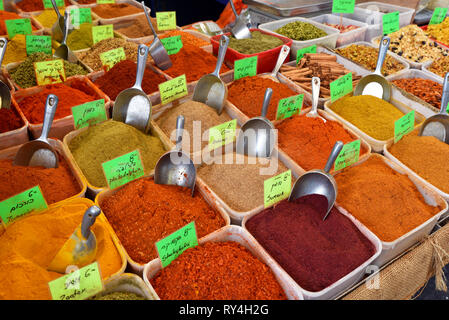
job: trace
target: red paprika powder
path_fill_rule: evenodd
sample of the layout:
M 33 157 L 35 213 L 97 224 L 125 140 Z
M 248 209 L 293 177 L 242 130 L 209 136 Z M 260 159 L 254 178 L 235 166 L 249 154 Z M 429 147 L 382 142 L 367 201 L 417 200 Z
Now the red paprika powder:
M 254 256 L 243 246 L 236 242 L 208 242 L 186 250 L 169 265 L 161 270 L 150 282 L 161 299 L 166 300 L 285 300 L 286 296 L 271 270 L 263 263 Z
M 350 220 L 333 207 L 325 221 L 321 220 L 327 209 L 327 201 L 324 196 L 315 194 L 297 199 L 291 202 L 285 200 L 265 210 L 249 219 L 246 224 L 246 228 L 280 265 L 303 289 L 314 292 L 322 290 L 340 279 L 361 265 L 375 254 L 375 247 L 358 229 Z
M 115 65 L 102 76 L 95 80 L 95 84 L 107 95 L 109 96 L 111 100 L 115 100 L 118 94 L 122 91 L 133 86 L 135 82 L 137 64 L 130 60 L 123 60 Z M 142 88 L 145 93 L 149 94 L 158 91 L 158 85 L 163 82 L 168 81 L 165 77 L 155 72 L 151 68 L 146 68 L 142 82 Z
M 18 2 L 16 2 L 17 7 L 24 11 L 25 12 L 30 12 L 44 10 L 43 0 L 22 0 Z M 68 0 L 64 0 L 65 4 L 65 6 L 70 6 L 71 4 Z
M 0 109 L 0 133 L 3 133 L 17 129 L 25 125 L 23 121 L 20 117 L 12 103 L 11 104 L 11 109 L 7 109 L 3 108 Z
M 107 19 L 124 16 L 143 12 L 141 9 L 128 3 L 113 3 L 111 4 L 102 4 L 94 6 L 91 10 L 101 18 Z

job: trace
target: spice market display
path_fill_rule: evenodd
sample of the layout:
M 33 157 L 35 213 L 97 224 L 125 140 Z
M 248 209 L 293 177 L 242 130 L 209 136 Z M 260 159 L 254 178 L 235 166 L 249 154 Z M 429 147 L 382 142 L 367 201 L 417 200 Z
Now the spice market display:
M 446 7 L 427 8 L 433 15 L 423 24 L 405 2 L 400 6 L 374 1 L 366 10 L 361 1 L 329 1 L 321 11 L 285 10 L 277 2 L 233 0 L 239 15 L 237 22 L 229 3 L 224 4 L 220 17 L 189 16 L 190 11 L 158 10 L 153 1 L 115 0 L 3 0 L 0 11 L 0 300 L 279 300 L 408 299 L 420 296 L 430 279 L 435 279 L 434 294 L 448 288 L 443 269 L 449 262 L 449 62 L 449 18 Z M 376 275 L 382 279 L 379 289 L 373 290 L 366 284 Z M 253 13 L 269 6 L 268 22 Z M 383 21 L 381 17 L 398 11 L 397 20 Z M 59 27 L 56 11 L 64 18 L 68 29 Z M 388 39 L 390 45 L 383 51 L 380 44 Z M 365 27 L 342 22 L 346 18 Z

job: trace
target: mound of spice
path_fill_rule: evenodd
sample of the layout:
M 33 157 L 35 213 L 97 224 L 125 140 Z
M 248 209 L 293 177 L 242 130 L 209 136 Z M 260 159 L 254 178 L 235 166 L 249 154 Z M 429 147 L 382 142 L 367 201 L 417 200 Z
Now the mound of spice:
M 137 149 L 139 150 L 143 165 L 146 174 L 153 170 L 160 157 L 165 151 L 163 144 L 157 137 L 145 134 L 139 130 L 131 126 L 117 121 L 109 120 L 104 122 L 90 127 L 76 136 L 69 142 L 68 146 L 76 162 L 91 185 L 98 188 L 107 186 L 107 182 L 103 172 L 102 163 L 128 153 Z
M 5 66 L 11 63 L 24 61 L 27 57 L 26 46 L 26 36 L 21 34 L 16 34 L 12 39 L 8 40 L 6 50 L 2 64 L 3 65 Z
M 334 28 L 340 31 L 340 33 L 345 33 L 356 29 L 360 27 L 353 25 L 349 25 L 337 24 L 323 23 L 326 25 Z
M 40 11 L 45 9 L 43 3 L 43 1 L 35 0 L 20 0 L 22 1 L 15 2 L 16 6 L 20 9 L 25 12 L 29 12 Z M 68 0 L 64 0 L 65 6 L 70 6 L 71 4 Z
M 231 48 L 242 54 L 253 54 L 269 50 L 283 45 L 284 43 L 281 39 L 275 36 L 263 33 L 259 31 L 251 31 L 252 38 L 246 39 L 237 39 L 232 35 L 229 36 L 229 43 L 228 48 Z
M 84 23 L 79 25 L 79 28 L 75 28 L 67 37 L 67 44 L 72 51 L 80 50 L 84 49 L 89 48 L 93 45 L 92 30 L 92 23 Z
M 209 189 L 213 190 L 231 209 L 241 212 L 246 212 L 254 209 L 264 204 L 264 181 L 287 170 L 283 163 L 276 158 L 269 159 L 263 158 L 249 157 L 234 152 L 231 157 L 229 154 L 213 156 L 212 160 L 206 159 L 204 164 L 196 170 L 199 177 L 204 180 Z
M 80 199 L 74 199 L 59 206 L 47 210 L 39 214 L 33 214 L 24 217 L 12 223 L 0 237 L 0 300 L 24 300 L 52 300 L 48 286 L 48 282 L 62 276 L 62 274 L 51 271 L 47 271 L 47 267 L 72 233 L 81 223 L 84 213 L 93 203 Z M 96 237 L 97 247 L 96 261 L 98 262 L 102 277 L 105 279 L 118 272 L 122 266 L 122 261 L 119 253 L 110 235 L 107 224 L 98 219 L 91 228 Z
M 336 121 L 328 120 L 325 122 L 319 118 L 314 118 L 304 115 L 298 116 L 296 115 L 286 119 L 275 125 L 278 132 L 278 146 L 292 158 L 299 166 L 306 170 L 319 169 L 323 169 L 334 145 L 338 141 L 345 143 L 351 142 L 357 139 L 357 138 L 344 129 L 342 125 Z M 361 144 L 360 155 L 365 154 L 368 150 Z
M 378 48 L 362 45 L 352 44 L 344 48 L 339 48 L 335 50 L 335 52 L 351 60 L 365 68 L 371 71 L 374 71 L 377 63 L 378 52 Z M 387 54 L 382 68 L 382 75 L 387 76 L 393 74 L 403 69 L 405 66 L 391 56 Z
M 203 75 L 211 73 L 214 71 L 217 60 L 215 56 L 196 46 L 186 43 L 183 46 L 179 52 L 170 56 L 173 66 L 163 72 L 174 78 L 185 74 L 187 82 L 192 82 L 200 79 Z M 224 63 L 221 68 L 220 73 L 226 72 L 230 70 Z
M 87 4 L 91 4 L 96 3 L 96 0 L 76 0 L 77 3 L 81 5 Z
M 245 77 L 237 80 L 228 85 L 228 100 L 232 103 L 247 116 L 250 118 L 262 115 L 261 113 L 264 95 L 267 88 L 271 88 L 273 91 L 266 117 L 270 120 L 275 120 L 277 109 L 280 99 L 286 98 L 292 96 L 297 95 L 298 93 L 289 88 L 286 84 L 276 82 L 270 79 L 257 76 L 253 76 L 251 77 Z
M 426 32 L 425 30 L 426 34 L 436 40 L 445 44 L 449 45 L 449 31 L 448 33 L 449 27 L 449 19 L 447 16 L 441 24 L 428 25 Z
M 48 95 L 53 94 L 59 98 L 54 120 L 72 115 L 72 107 L 91 101 L 98 99 L 94 90 L 86 84 L 88 83 L 75 78 L 69 85 L 61 84 L 62 83 L 49 85 L 42 87 L 42 91 L 39 92 L 26 97 L 22 99 L 17 99 L 19 107 L 29 122 L 33 124 L 39 124 L 43 122 L 45 110 L 44 106 Z
M 327 36 L 327 33 L 314 25 L 310 23 L 299 21 L 295 21 L 289 23 L 278 29 L 274 31 L 293 40 L 300 41 L 305 41 L 323 37 Z
M 52 28 L 57 19 L 57 16 L 53 8 L 52 9 L 48 9 L 44 10 L 39 14 L 35 16 L 34 16 L 39 23 L 45 28 Z M 65 9 L 63 8 L 59 8 L 59 11 L 62 16 L 64 16 Z
M 8 35 L 6 27 L 5 20 L 20 19 L 22 19 L 22 17 L 15 13 L 6 11 L 0 10 L 0 35 Z M 38 29 L 31 23 L 32 29 L 33 31 Z
M 168 266 L 159 271 L 150 282 L 161 299 L 166 300 L 285 300 L 286 296 L 270 268 L 254 256 L 248 249 L 236 242 L 229 241 L 225 242 L 208 242 L 186 250 Z
M 141 296 L 134 293 L 128 292 L 113 292 L 108 294 L 94 297 L 89 299 L 90 300 L 146 300 L 145 298 Z
M 394 137 L 394 127 L 395 121 L 404 116 L 404 113 L 388 102 L 382 99 L 370 95 L 350 96 L 349 95 L 337 100 L 337 101 L 330 105 L 330 109 L 351 123 L 365 133 L 378 140 L 384 141 Z
M 444 78 L 446 73 L 449 72 L 449 56 L 443 56 L 445 57 L 441 57 L 438 59 L 433 61 L 432 63 L 428 69 L 429 71 L 434 73 L 443 78 Z
M 106 19 L 125 16 L 143 12 L 141 9 L 133 5 L 126 3 L 114 3 L 112 4 L 102 4 L 94 6 L 91 10 L 101 18 Z
M 13 81 L 20 87 L 25 88 L 31 87 L 37 85 L 34 67 L 34 62 L 54 60 L 53 56 L 40 52 L 36 52 L 31 55 L 16 67 L 11 69 L 9 73 Z M 88 73 L 81 65 L 71 63 L 64 61 L 65 74 L 67 78 L 76 75 L 84 75 Z
M 437 82 L 428 79 L 416 78 L 405 78 L 403 79 L 393 80 L 392 83 L 398 87 L 430 104 L 439 110 L 441 103 L 442 85 Z
M 187 32 L 178 30 L 174 30 L 167 32 L 160 36 L 160 38 L 164 38 L 177 36 L 181 36 L 181 40 L 183 44 L 188 43 L 195 46 L 200 47 L 210 45 L 210 43 Z
M 125 50 L 126 59 L 131 60 L 135 62 L 137 61 L 137 54 L 138 44 L 131 42 L 125 40 L 120 38 L 113 38 L 111 39 L 106 39 L 99 42 L 92 46 L 88 51 L 77 53 L 78 58 L 84 63 L 88 66 L 95 71 L 101 70 L 103 66 L 100 58 L 100 54 L 107 51 L 121 47 Z
M 95 84 L 107 95 L 109 96 L 111 100 L 115 100 L 118 94 L 123 90 L 134 86 L 137 69 L 137 64 L 130 60 L 123 60 L 115 65 L 102 76 L 95 80 Z M 167 81 L 165 77 L 155 72 L 151 68 L 147 67 L 145 70 L 142 82 L 142 88 L 145 93 L 148 94 L 158 91 L 158 85 L 163 82 Z
M 0 108 L 0 133 L 3 133 L 17 129 L 23 126 L 24 126 L 24 122 L 21 118 L 16 109 L 14 105 L 11 102 L 11 109 Z
M 298 65 L 294 66 L 283 65 L 280 70 L 282 74 L 294 82 L 303 89 L 312 94 L 311 81 L 313 77 L 320 77 L 320 97 L 325 99 L 330 98 L 330 83 L 351 71 L 347 69 L 342 65 L 337 62 L 337 58 L 336 56 L 324 53 L 319 53 L 315 54 L 305 54 L 303 58 L 300 61 Z M 358 81 L 361 77 L 354 72 L 352 72 L 353 83 L 353 87 L 357 86 Z
M 440 211 L 440 207 L 427 204 L 423 196 L 412 181 L 406 176 L 395 171 L 385 163 L 382 156 L 376 155 L 358 165 L 346 168 L 334 176 L 338 186 L 337 203 L 344 208 L 363 224 L 379 237 L 381 241 L 389 242 L 393 241 L 412 230 L 431 218 Z
M 444 192 L 449 194 L 449 146 L 445 143 L 432 136 L 419 136 L 417 131 L 415 130 L 390 147 L 389 150 L 394 156 L 424 179 Z
M 63 157 L 59 155 L 59 164 L 58 168 L 31 167 L 19 166 L 13 165 L 13 160 L 4 159 L 0 161 L 0 178 L 7 183 L 0 185 L 0 201 L 4 200 L 33 187 L 39 185 L 48 204 L 52 204 L 74 196 L 81 191 L 80 187 L 69 166 Z
M 327 200 L 323 195 L 314 194 L 297 199 L 291 202 L 284 200 L 272 207 L 266 209 L 248 220 L 245 225 L 248 230 L 264 248 L 280 265 L 303 289 L 314 292 L 322 290 L 331 285 L 351 272 L 368 260 L 375 252 L 375 247 L 348 218 L 341 213 L 337 208 L 333 207 L 326 220 L 321 220 L 327 209 Z
M 148 36 L 153 35 L 153 33 L 148 23 L 145 15 L 142 15 L 135 18 L 125 23 L 124 21 L 121 25 L 116 25 L 114 29 L 121 34 L 129 38 L 139 38 Z M 157 22 L 156 18 L 150 17 L 150 19 L 155 29 L 157 34 L 163 33 L 165 31 L 159 31 L 157 28 Z
M 153 178 L 142 178 L 129 183 L 101 203 L 101 208 L 130 257 L 135 261 L 141 264 L 147 263 L 158 256 L 155 246 L 156 242 L 191 222 L 195 221 L 196 230 L 198 239 L 224 226 L 225 222 L 218 212 L 210 206 L 197 191 L 191 197 L 191 189 L 170 185 L 155 184 Z
M 216 111 L 216 110 L 203 103 L 195 101 L 187 101 L 179 105 L 171 108 L 170 108 L 157 118 L 156 123 L 164 132 L 169 137 L 175 132 L 177 119 L 178 115 L 183 115 L 185 119 L 185 122 L 183 134 L 183 150 L 188 153 L 190 150 L 190 153 L 201 151 L 208 146 L 209 139 L 209 128 L 231 120 L 230 116 L 226 112 L 222 112 L 219 116 Z M 193 145 L 200 139 L 201 143 L 200 145 Z M 177 139 L 173 139 L 174 143 Z

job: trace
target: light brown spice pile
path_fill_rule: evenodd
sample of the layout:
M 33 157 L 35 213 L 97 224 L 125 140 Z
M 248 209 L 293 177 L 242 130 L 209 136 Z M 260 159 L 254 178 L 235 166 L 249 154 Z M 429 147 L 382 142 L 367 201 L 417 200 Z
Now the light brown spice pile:
M 139 38 L 147 36 L 154 35 L 148 23 L 145 15 L 141 16 L 137 17 L 126 23 L 124 23 L 117 28 L 115 30 L 129 38 Z M 155 29 L 157 34 L 162 33 L 157 28 L 157 22 L 155 18 L 150 17 L 152 23 Z

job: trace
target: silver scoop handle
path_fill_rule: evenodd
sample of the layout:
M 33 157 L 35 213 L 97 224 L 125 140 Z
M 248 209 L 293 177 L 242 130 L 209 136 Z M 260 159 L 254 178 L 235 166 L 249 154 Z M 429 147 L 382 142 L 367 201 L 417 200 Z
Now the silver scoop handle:
M 50 129 L 52 125 L 53 120 L 56 110 L 58 102 L 58 98 L 56 95 L 50 94 L 49 94 L 46 101 L 44 117 L 41 136 L 36 140 L 38 140 L 43 141 L 48 143 L 48 140 L 47 140 Z
M 272 77 L 276 78 L 277 76 L 277 74 L 283 63 L 290 52 L 290 47 L 286 45 L 283 45 L 281 49 L 275 66 L 271 74 Z
M 176 127 L 176 149 L 177 151 L 181 151 L 182 149 L 182 139 L 184 127 L 185 118 L 181 115 L 180 114 L 177 118 Z
M 5 54 L 8 41 L 6 38 L 0 38 L 0 65 L 1 65 L 3 61 L 4 55 Z
M 448 113 L 446 111 L 448 105 L 449 99 L 449 72 L 447 72 L 444 78 L 442 96 L 441 101 L 441 105 L 439 114 L 444 114 Z
M 262 109 L 261 114 L 262 117 L 266 117 L 266 116 L 270 102 L 272 94 L 272 90 L 271 88 L 267 88 L 265 92 L 264 97 Z
M 140 44 L 138 48 L 137 59 L 137 66 L 136 79 L 135 83 L 133 87 L 137 89 L 142 90 L 141 86 L 144 73 L 149 50 L 147 46 L 143 44 Z
M 325 172 L 328 173 L 332 167 L 337 157 L 341 151 L 343 147 L 343 142 L 339 141 L 337 141 L 334 146 L 330 154 L 324 169 Z
M 66 40 L 68 35 L 69 23 L 69 17 L 70 15 L 67 9 L 64 14 L 64 21 L 63 38 L 61 44 L 62 45 L 66 45 Z
M 81 232 L 82 236 L 86 239 L 88 239 L 91 234 L 91 229 L 90 231 L 91 226 L 95 223 L 97 217 L 101 212 L 100 208 L 99 207 L 94 205 L 94 206 L 89 207 L 85 212 L 82 220 L 81 227 Z
M 390 37 L 386 36 L 383 36 L 381 39 L 379 46 L 378 58 L 375 71 L 374 72 L 375 74 L 382 75 L 381 70 L 389 47 L 390 41 Z
M 153 33 L 155 39 L 158 39 L 158 37 L 156 32 L 153 26 L 149 15 L 146 9 L 146 7 L 144 1 L 141 1 L 141 3 L 143 10 L 145 13 L 146 18 Z M 153 41 L 154 44 L 154 39 Z
M 224 60 L 225 55 L 228 47 L 229 42 L 229 38 L 227 36 L 223 35 L 220 38 L 219 50 L 218 53 L 216 67 L 213 73 L 211 73 L 217 77 L 219 77 L 219 73 Z
M 312 90 L 312 107 L 310 112 L 309 110 L 309 114 L 314 115 L 318 115 L 318 114 L 317 110 L 318 106 L 320 91 L 320 78 L 318 77 L 313 77 L 311 82 Z
M 238 18 L 238 16 L 237 12 L 233 3 L 233 0 L 231 0 L 229 1 L 233 12 L 236 18 Z
M 61 17 L 61 15 L 57 6 L 55 0 L 51 0 L 52 4 L 53 7 L 57 15 L 58 19 L 62 18 Z

